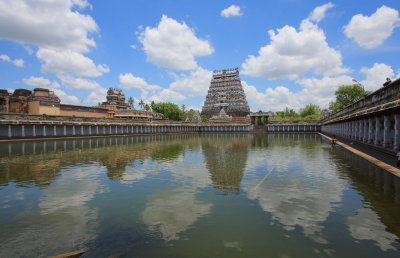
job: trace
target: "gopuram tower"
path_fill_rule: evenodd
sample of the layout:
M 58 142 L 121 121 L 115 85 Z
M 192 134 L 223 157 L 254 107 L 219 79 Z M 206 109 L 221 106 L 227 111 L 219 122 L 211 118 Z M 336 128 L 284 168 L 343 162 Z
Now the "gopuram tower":
M 234 117 L 246 117 L 250 112 L 250 111 L 243 88 L 242 87 L 238 68 L 233 69 L 223 70 L 218 70 L 214 71 L 210 86 L 207 94 L 206 99 L 202 108 L 202 114 L 206 115 L 208 119 L 213 116 L 217 116 L 221 111 L 223 109 L 227 115 Z

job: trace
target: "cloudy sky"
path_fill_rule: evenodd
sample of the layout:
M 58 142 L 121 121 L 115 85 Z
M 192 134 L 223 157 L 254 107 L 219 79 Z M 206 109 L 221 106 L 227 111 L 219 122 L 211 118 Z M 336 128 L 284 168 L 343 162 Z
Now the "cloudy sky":
M 380 88 L 386 77 L 399 78 L 400 66 L 397 61 L 400 53 L 400 0 L 353 0 L 324 1 L 288 0 L 254 1 L 216 1 L 162 0 L 156 1 L 134 0 L 129 1 L 59 0 L 0 0 L 0 88 L 9 90 L 42 87 L 54 90 L 64 103 L 72 104 L 93 105 L 105 100 L 106 90 L 110 87 L 121 88 L 127 97 L 134 96 L 136 104 L 141 98 L 146 102 L 170 101 L 190 108 L 201 109 L 208 89 L 213 70 L 239 67 L 242 82 L 251 110 L 281 110 L 287 107 L 298 109 L 309 103 L 317 104 L 324 108 L 334 99 L 334 92 L 340 85 L 352 83 L 352 79 L 357 79 L 368 91 Z

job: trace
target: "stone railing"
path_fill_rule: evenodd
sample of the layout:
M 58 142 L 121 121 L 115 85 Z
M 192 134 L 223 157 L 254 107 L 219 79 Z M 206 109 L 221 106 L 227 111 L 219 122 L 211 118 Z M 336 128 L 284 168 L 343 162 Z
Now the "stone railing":
M 294 125 L 301 124 L 301 125 L 305 124 L 310 125 L 319 125 L 320 123 L 320 121 L 318 120 L 290 120 L 282 121 L 271 120 L 267 122 L 269 123 L 267 124 L 272 125 L 289 125 L 287 124 Z
M 388 103 L 399 99 L 400 95 L 400 77 L 390 83 L 386 86 L 379 89 L 351 104 L 342 109 L 337 112 L 324 117 L 321 120 L 322 124 L 350 114 L 356 112 L 360 112 L 360 111 Z

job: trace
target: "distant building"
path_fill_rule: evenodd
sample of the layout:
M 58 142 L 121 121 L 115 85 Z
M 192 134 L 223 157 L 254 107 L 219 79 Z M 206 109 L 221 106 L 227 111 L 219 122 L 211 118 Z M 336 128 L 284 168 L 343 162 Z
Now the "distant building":
M 136 110 L 127 103 L 125 103 L 125 94 L 119 89 L 113 88 L 109 88 L 108 92 L 106 97 L 107 101 L 98 106 L 102 108 L 108 109 L 114 118 L 121 118 L 138 120 L 145 119 L 164 119 L 163 115 L 159 113 L 154 113 L 150 111 L 142 110 Z
M 43 88 L 36 88 L 32 91 L 25 89 L 16 89 L 13 94 L 9 94 L 7 90 L 0 90 L 0 112 L 7 113 L 22 113 L 34 115 L 44 115 L 69 116 L 84 117 L 107 118 L 118 118 L 140 120 L 147 119 L 164 119 L 164 115 L 143 110 L 135 110 L 127 103 L 125 103 L 125 94 L 120 90 L 110 88 L 107 93 L 107 101 L 103 103 L 98 107 L 81 106 L 77 105 L 61 104 L 59 99 L 54 92 Z
M 31 96 L 32 91 L 25 89 L 16 89 L 10 97 L 9 102 L 9 112 L 18 113 L 29 113 L 28 106 L 28 102 Z
M 114 88 L 110 88 L 107 92 L 107 96 L 106 97 L 107 101 L 99 105 L 99 107 L 114 111 L 117 110 L 124 110 L 129 109 L 131 108 L 129 104 L 125 102 L 125 95 L 122 91 L 122 90 Z
M 10 95 L 7 90 L 3 89 L 0 89 L 0 112 L 3 113 L 8 113 L 9 111 L 9 103 Z
M 233 69 L 224 70 L 218 71 L 214 71 L 210 86 L 207 94 L 206 99 L 202 108 L 202 114 L 206 115 L 208 119 L 214 116 L 218 116 L 222 109 L 227 115 L 232 117 L 232 119 L 237 120 L 245 120 L 247 115 L 250 113 L 250 109 L 248 105 L 244 91 L 242 87 L 238 67 Z

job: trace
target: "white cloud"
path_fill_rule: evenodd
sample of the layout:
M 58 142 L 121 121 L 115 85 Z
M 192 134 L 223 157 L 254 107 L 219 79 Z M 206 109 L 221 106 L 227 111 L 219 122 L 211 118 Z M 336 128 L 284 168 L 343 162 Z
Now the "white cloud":
M 344 32 L 348 38 L 352 38 L 362 47 L 371 49 L 376 47 L 380 45 L 389 37 L 390 37 L 395 27 L 398 27 L 400 24 L 400 20 L 398 11 L 392 8 L 383 5 L 383 6 L 377 9 L 375 13 L 370 16 L 366 16 L 359 14 L 353 16 L 349 24 L 344 27 Z
M 207 70 L 200 67 L 190 73 L 190 75 L 184 75 L 178 76 L 174 82 L 170 84 L 170 89 L 183 91 L 189 96 L 205 96 L 209 87 L 212 75 L 212 71 Z
M 242 81 L 242 85 L 245 93 L 247 101 L 252 104 L 252 111 L 264 110 L 265 111 L 276 111 L 283 110 L 287 107 L 292 107 L 297 106 L 297 99 L 292 97 L 295 95 L 287 88 L 283 86 L 279 86 L 274 89 L 268 88 L 263 92 L 258 92 L 257 88 L 253 86 L 249 85 L 244 81 Z
M 170 89 L 163 89 L 163 90 L 159 92 L 160 93 L 154 95 L 149 98 L 150 101 L 161 102 L 178 102 L 186 99 L 186 97 L 178 92 L 174 91 Z
M 6 62 L 12 63 L 16 66 L 19 67 L 23 67 L 24 63 L 24 60 L 22 59 L 17 59 L 11 60 L 11 59 L 8 55 L 2 54 L 1 56 L 0 54 L 0 59 Z
M 89 105 L 96 105 L 100 102 L 102 102 L 106 101 L 107 89 L 103 88 L 97 88 L 97 89 L 92 91 L 84 101 L 84 104 Z
M 247 84 L 246 81 L 242 81 L 243 88 L 246 94 L 246 98 L 251 105 L 252 110 L 265 110 L 278 111 L 283 110 L 287 107 L 297 110 L 304 107 L 307 104 L 312 103 L 318 105 L 322 108 L 328 108 L 330 102 L 335 100 L 335 91 L 341 86 L 354 84 L 353 78 L 348 75 L 342 75 L 338 76 L 327 76 L 320 78 L 305 78 L 296 80 L 296 83 L 303 87 L 299 92 L 294 92 L 284 86 L 278 86 L 274 88 L 268 88 L 263 92 L 258 91 L 256 87 Z M 390 66 L 382 63 L 376 63 L 370 68 L 364 67 L 359 71 L 365 75 L 366 79 L 361 82 L 365 89 L 373 91 L 381 87 L 386 80 L 386 77 L 393 78 L 394 72 Z
M 16 0 L 12 1 L 0 0 L 0 39 L 7 39 L 23 44 L 28 53 L 32 52 L 31 48 L 24 45 L 27 44 L 38 46 L 37 58 L 44 62 L 41 71 L 45 73 L 72 73 L 79 76 L 99 76 L 103 73 L 108 72 L 109 68 L 105 65 L 95 65 L 91 59 L 82 54 L 97 46 L 91 34 L 99 32 L 98 26 L 91 16 L 79 13 L 79 9 L 91 7 L 87 0 L 69 0 L 47 1 Z M 23 66 L 23 60 L 14 60 L 14 64 L 18 66 Z
M 0 54 L 0 59 L 7 62 L 11 62 L 11 60 L 9 56 L 7 55 L 2 54 L 1 56 Z
M 59 49 L 67 49 L 82 52 L 88 51 L 88 48 L 95 46 L 95 42 L 88 34 L 98 31 L 98 27 L 94 20 L 88 15 L 84 15 L 70 9 L 76 6 L 82 8 L 88 6 L 87 1 L 68 0 L 46 1 L 14 0 L 12 1 L 0 0 L 0 39 L 9 39 L 24 44 L 32 44 L 44 47 L 49 47 Z
M 305 105 L 312 103 L 318 105 L 323 108 L 328 108 L 329 102 L 335 100 L 334 93 L 339 86 L 353 84 L 351 76 L 343 75 L 342 76 L 332 77 L 323 77 L 322 79 L 312 78 L 297 80 L 296 82 L 304 88 L 298 92 L 293 92 L 285 86 L 279 86 L 275 88 L 268 88 L 263 92 L 259 92 L 256 87 L 249 85 L 243 80 L 242 83 L 248 102 L 252 105 L 252 109 L 278 111 L 283 110 L 287 107 L 297 110 L 305 107 Z
M 310 13 L 309 19 L 318 23 L 319 22 L 323 19 L 324 19 L 326 11 L 331 8 L 334 7 L 334 3 L 333 5 L 331 2 L 328 3 L 321 6 L 316 7 L 311 14 Z
M 139 39 L 142 44 L 147 57 L 147 61 L 155 63 L 158 66 L 179 70 L 188 70 L 196 68 L 197 64 L 195 60 L 195 56 L 203 56 L 213 54 L 213 49 L 207 40 L 203 40 L 196 37 L 194 31 L 184 23 L 180 23 L 173 19 L 163 15 L 161 20 L 157 28 L 146 27 L 144 31 L 140 33 Z
M 120 85 L 124 88 L 128 89 L 133 88 L 135 88 L 143 90 L 158 90 L 162 89 L 160 86 L 156 85 L 151 85 L 147 83 L 144 79 L 140 77 L 136 77 L 130 73 L 125 73 L 127 74 L 120 74 L 119 77 Z
M 241 13 L 240 6 L 232 5 L 227 8 L 221 11 L 220 15 L 227 18 L 235 16 L 242 16 L 243 14 Z
M 366 79 L 360 82 L 364 86 L 365 90 L 369 90 L 374 91 L 382 87 L 382 85 L 386 80 L 386 78 L 393 78 L 394 74 L 394 73 L 393 69 L 389 66 L 383 63 L 374 63 L 373 67 L 369 68 L 365 67 L 362 67 L 360 71 L 364 74 L 366 75 Z
M 79 89 L 88 90 L 95 90 L 101 88 L 101 86 L 95 81 L 82 78 L 78 78 L 67 75 L 59 75 L 58 77 L 61 81 L 63 85 L 69 88 Z
M 301 79 L 296 81 L 296 82 L 304 87 L 302 91 L 302 95 L 309 96 L 309 98 L 313 98 L 318 97 L 316 98 L 324 99 L 333 97 L 335 92 L 337 88 L 343 85 L 349 85 L 354 83 L 352 80 L 353 78 L 347 75 L 341 75 L 343 76 L 331 77 L 323 77 L 322 79 L 312 78 Z
M 271 79 L 285 78 L 296 79 L 299 75 L 304 74 L 311 70 L 318 75 L 329 76 L 349 72 L 349 69 L 342 67 L 342 58 L 341 53 L 330 47 L 326 41 L 325 33 L 317 25 L 306 19 L 302 21 L 299 31 L 292 27 L 287 25 L 276 31 L 270 30 L 269 33 L 271 40 L 270 44 L 263 47 L 259 50 L 259 56 L 250 55 L 242 65 L 243 69 L 243 74 Z
M 79 99 L 75 96 L 67 94 L 66 92 L 61 89 L 60 90 L 60 85 L 55 81 L 51 82 L 50 80 L 43 77 L 38 77 L 32 76 L 28 78 L 23 78 L 22 81 L 24 84 L 35 87 L 43 87 L 48 89 L 54 91 L 55 95 L 58 96 L 63 104 L 72 104 L 76 105 L 80 104 L 80 103 Z
M 79 105 L 80 103 L 79 99 L 75 96 L 67 94 L 66 92 L 60 89 L 54 88 L 55 89 L 50 89 L 54 91 L 55 95 L 59 97 L 61 101 L 61 103 L 66 104 Z
M 39 87 L 45 87 L 50 85 L 51 83 L 51 81 L 43 77 L 38 77 L 32 76 L 28 78 L 29 79 L 23 78 L 22 81 L 23 83 L 30 86 Z
M 104 73 L 108 73 L 110 70 L 110 68 L 105 64 L 101 65 L 100 63 L 98 66 L 97 64 L 97 68 L 100 72 Z
M 13 62 L 14 65 L 18 67 L 23 67 L 24 63 L 24 60 L 22 59 L 14 59 Z
M 40 48 L 36 54 L 38 58 L 44 62 L 42 66 L 41 71 L 47 73 L 71 73 L 80 76 L 84 76 L 93 77 L 102 75 L 103 72 L 108 72 L 109 68 L 105 65 L 104 66 L 100 65 L 96 66 L 92 60 L 77 52 L 69 50 L 59 51 L 52 49 L 44 48 Z

